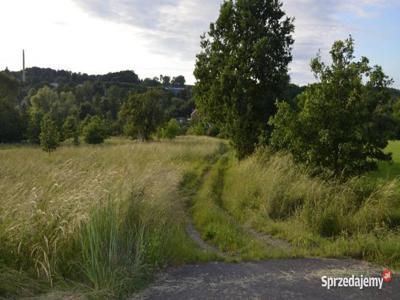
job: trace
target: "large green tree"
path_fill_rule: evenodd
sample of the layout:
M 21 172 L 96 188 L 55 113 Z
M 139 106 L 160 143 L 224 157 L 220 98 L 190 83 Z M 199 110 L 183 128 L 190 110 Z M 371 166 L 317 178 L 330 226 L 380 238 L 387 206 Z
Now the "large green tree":
M 19 88 L 18 82 L 3 72 L 0 72 L 0 143 L 9 142 L 14 142 L 22 140 L 23 130 L 23 122 L 22 118 L 21 113 L 18 108 L 16 100 L 18 94 Z
M 328 66 L 324 64 L 319 56 L 312 60 L 311 67 L 319 82 L 311 85 L 298 97 L 297 108 L 283 102 L 278 105 L 279 109 L 276 115 L 270 122 L 275 128 L 272 135 L 271 144 L 275 150 L 287 150 L 293 154 L 295 160 L 309 165 L 319 172 L 326 172 L 331 175 L 342 175 L 346 176 L 360 173 L 375 168 L 377 160 L 390 160 L 391 156 L 383 152 L 393 128 L 390 120 L 389 104 L 390 98 L 387 87 L 391 82 L 379 66 L 371 67 L 367 58 L 363 57 L 357 62 L 354 58 L 354 39 L 350 38 L 344 41 L 335 42 L 331 51 L 332 64 Z
M 253 152 L 260 136 L 268 136 L 269 129 L 267 121 L 276 112 L 275 101 L 281 98 L 289 82 L 288 65 L 292 60 L 291 47 L 293 43 L 292 32 L 294 31 L 293 20 L 285 16 L 280 0 L 229 0 L 222 4 L 218 20 L 210 25 L 210 32 L 202 37 L 201 45 L 202 51 L 198 55 L 194 74 L 197 80 L 196 85 L 196 102 L 199 112 L 207 122 L 215 124 L 227 133 L 237 151 L 238 157 L 241 158 Z
M 125 130 L 131 137 L 145 140 L 149 140 L 151 136 L 164 121 L 164 112 L 162 109 L 162 104 L 168 96 L 162 90 L 153 89 L 141 94 L 132 94 L 123 105 L 120 112 L 120 119 L 125 125 L 125 127 L 129 127 L 129 130 Z

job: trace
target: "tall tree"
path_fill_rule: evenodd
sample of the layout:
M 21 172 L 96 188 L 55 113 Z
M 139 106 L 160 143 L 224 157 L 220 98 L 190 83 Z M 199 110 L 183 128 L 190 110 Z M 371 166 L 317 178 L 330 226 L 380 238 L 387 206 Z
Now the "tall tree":
M 275 150 L 287 150 L 292 153 L 295 159 L 312 167 L 319 172 L 327 172 L 334 175 L 349 175 L 358 174 L 376 167 L 376 160 L 390 160 L 391 156 L 383 152 L 393 131 L 387 104 L 390 100 L 387 87 L 391 82 L 379 66 L 370 67 L 368 59 L 363 56 L 359 62 L 354 59 L 354 39 L 350 38 L 345 41 L 336 41 L 331 50 L 332 65 L 328 66 L 324 64 L 319 56 L 312 60 L 311 66 L 315 76 L 319 79 L 319 83 L 311 85 L 298 97 L 298 107 L 294 109 L 287 103 L 280 103 L 278 113 L 270 122 L 275 128 L 272 135 L 271 144 Z
M 171 78 L 170 76 L 166 76 L 160 75 L 160 79 L 163 85 L 166 86 L 170 86 L 171 82 Z
M 142 94 L 132 94 L 127 101 L 123 105 L 120 112 L 120 120 L 129 128 L 128 133 L 134 137 L 144 140 L 148 140 L 151 136 L 164 121 L 164 113 L 162 109 L 162 104 L 167 96 L 163 91 L 154 89 Z
M 59 96 L 57 92 L 47 86 L 45 86 L 37 91 L 37 93 L 31 96 L 30 101 L 30 106 L 28 111 L 29 115 L 28 133 L 28 137 L 30 142 L 40 144 L 40 139 L 41 125 L 43 117 L 47 114 L 51 114 L 52 108 L 59 101 Z
M 42 149 L 50 154 L 53 151 L 59 146 L 59 138 L 60 138 L 56 123 L 52 120 L 50 115 L 46 114 L 43 119 L 41 123 L 40 142 Z
M 180 87 L 184 87 L 186 82 L 186 80 L 184 76 L 183 75 L 179 75 L 179 76 L 173 78 L 171 83 L 172 83 L 173 86 Z
M 194 74 L 197 80 L 196 85 L 196 103 L 200 114 L 208 121 L 215 124 L 227 132 L 237 152 L 239 159 L 253 152 L 260 136 L 268 135 L 269 129 L 267 121 L 276 111 L 275 100 L 281 98 L 289 82 L 288 65 L 292 61 L 291 47 L 293 43 L 292 32 L 294 31 L 293 20 L 285 16 L 280 0 L 229 0 L 222 4 L 218 20 L 210 25 L 210 32 L 202 37 L 201 44 L 202 51 L 198 55 Z

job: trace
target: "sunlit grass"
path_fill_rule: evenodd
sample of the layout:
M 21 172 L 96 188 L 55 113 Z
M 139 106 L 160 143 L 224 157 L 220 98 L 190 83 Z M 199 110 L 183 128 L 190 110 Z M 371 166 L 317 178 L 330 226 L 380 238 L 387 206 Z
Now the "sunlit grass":
M 370 177 L 373 178 L 381 180 L 391 180 L 399 177 L 400 175 L 400 141 L 390 141 L 388 146 L 385 150 L 386 153 L 392 153 L 392 162 L 379 162 L 378 165 L 378 170 L 373 172 L 371 172 Z
M 179 190 L 183 176 L 195 166 L 206 163 L 217 151 L 221 141 L 215 139 L 192 137 L 182 137 L 173 141 L 142 143 L 121 139 L 112 139 L 100 146 L 83 145 L 76 147 L 66 145 L 49 155 L 37 147 L 25 146 L 1 146 L 0 154 L 0 266 L 17 271 L 3 274 L 0 290 L 1 294 L 14 293 L 30 294 L 24 289 L 10 290 L 18 272 L 31 278 L 46 282 L 49 286 L 58 284 L 66 279 L 84 283 L 99 296 L 108 297 L 117 290 L 123 291 L 121 277 L 138 281 L 153 269 L 169 264 L 177 264 L 198 259 L 198 251 L 185 232 L 185 220 L 184 205 Z
M 251 226 L 258 231 L 288 240 L 293 246 L 293 256 L 352 257 L 367 260 L 396 268 L 400 267 L 399 245 L 400 237 L 399 233 L 400 219 L 399 182 L 395 180 L 375 181 L 368 177 L 354 178 L 347 182 L 335 181 L 326 181 L 309 175 L 307 170 L 294 164 L 289 155 L 272 155 L 265 151 L 261 151 L 242 162 L 234 162 L 226 172 L 222 197 L 224 207 L 241 223 Z

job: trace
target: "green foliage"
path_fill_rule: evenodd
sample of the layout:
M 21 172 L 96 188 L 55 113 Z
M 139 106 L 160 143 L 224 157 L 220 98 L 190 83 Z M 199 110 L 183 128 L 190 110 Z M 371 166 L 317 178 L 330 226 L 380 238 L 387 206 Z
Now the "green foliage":
M 182 129 L 179 123 L 176 119 L 171 119 L 165 126 L 159 130 L 159 134 L 158 134 L 160 138 L 174 139 L 177 136 L 182 132 Z
M 40 298 L 52 297 L 61 298 L 52 288 L 62 288 L 69 298 L 122 299 L 132 295 L 133 290 L 141 288 L 144 281 L 154 272 L 169 265 L 174 266 L 189 262 L 196 262 L 216 257 L 198 250 L 185 231 L 187 216 L 182 204 L 186 196 L 180 195 L 181 181 L 190 190 L 193 186 L 184 181 L 184 174 L 198 168 L 204 170 L 219 148 L 220 141 L 206 138 L 182 137 L 179 142 L 143 143 L 133 143 L 124 139 L 113 139 L 109 144 L 94 151 L 91 146 L 67 147 L 49 157 L 44 156 L 34 147 L 12 147 L 11 151 L 0 151 L 2 171 L 10 176 L 0 176 L 0 187 L 2 215 L 0 225 L 0 298 L 13 298 L 34 297 L 35 293 L 48 293 L 52 295 L 35 295 Z M 40 196 L 40 201 L 26 201 L 28 193 L 32 193 L 33 197 Z
M 85 125 L 83 129 L 84 141 L 89 144 L 102 144 L 107 136 L 106 133 L 106 129 L 103 120 L 97 116 L 95 116 L 90 118 L 88 123 Z
M 121 290 L 128 284 L 133 284 L 142 272 L 144 265 L 145 245 L 144 237 L 145 229 L 139 218 L 135 219 L 135 215 L 126 215 L 118 206 L 115 202 L 110 201 L 107 205 L 94 210 L 91 215 L 89 220 L 85 225 L 80 239 L 81 243 L 83 268 L 87 278 L 95 290 L 100 291 L 114 291 Z M 127 219 L 123 220 L 118 219 L 121 217 L 132 218 L 132 220 Z M 137 200 L 133 200 L 132 204 L 137 204 Z M 130 210 L 126 213 L 132 213 Z
M 186 82 L 186 80 L 184 76 L 180 75 L 178 76 L 173 78 L 171 83 L 172 83 L 173 86 L 180 87 L 184 87 Z
M 277 115 L 269 121 L 274 127 L 271 140 L 271 144 L 274 150 L 286 150 L 293 154 L 294 159 L 314 168 L 316 172 L 339 176 L 348 176 L 361 173 L 376 168 L 376 160 L 390 160 L 390 155 L 383 152 L 392 130 L 392 124 L 387 106 L 389 99 L 386 88 L 391 82 L 379 67 L 370 68 L 368 59 L 364 57 L 359 61 L 354 61 L 354 51 L 353 39 L 335 42 L 331 50 L 332 66 L 326 66 L 321 60 L 319 56 L 312 60 L 311 66 L 314 73 L 321 83 L 310 85 L 298 98 L 297 107 L 293 108 L 287 103 L 279 103 Z M 364 78 L 368 79 L 364 85 Z
M 71 92 L 63 92 L 59 93 L 55 90 L 47 86 L 45 86 L 29 97 L 29 102 L 30 106 L 28 110 L 29 117 L 28 134 L 29 140 L 33 143 L 39 143 L 40 127 L 42 119 L 45 114 L 49 114 L 56 124 L 58 130 L 62 131 L 63 124 L 68 115 L 73 113 L 76 108 L 74 104 L 76 100 L 74 94 Z M 63 136 L 59 137 L 63 139 Z
M 11 142 L 18 141 L 22 139 L 23 133 L 23 122 L 21 113 L 18 108 L 16 99 L 18 94 L 19 88 L 18 82 L 4 73 L 0 71 L 0 143 Z
M 141 80 L 133 71 L 126 71 L 111 73 L 104 75 L 92 75 L 73 73 L 68 71 L 36 68 L 27 68 L 27 80 L 20 89 L 17 81 L 21 78 L 21 72 L 0 72 L 0 143 L 19 142 L 27 138 L 31 143 L 39 144 L 40 126 L 44 114 L 50 114 L 57 126 L 59 132 L 63 132 L 63 127 L 69 115 L 77 116 L 79 123 L 93 116 L 97 116 L 104 120 L 108 135 L 119 136 L 123 133 L 124 126 L 117 117 L 122 106 L 127 100 L 130 94 L 137 93 L 144 93 L 150 89 L 156 87 L 163 88 L 158 78 Z M 161 108 L 166 116 L 165 120 L 172 118 L 188 118 L 195 107 L 192 97 L 192 86 L 185 86 L 185 78 L 181 76 L 174 77 L 171 82 L 171 77 L 165 75 L 165 84 L 169 90 L 162 99 Z M 62 142 L 65 137 L 63 133 L 60 137 Z M 171 89 L 172 85 L 180 89 Z
M 345 182 L 337 180 L 324 180 L 312 174 L 308 169 L 295 163 L 290 154 L 274 154 L 268 149 L 260 148 L 256 154 L 226 170 L 222 194 L 223 206 L 236 220 L 243 224 L 250 224 L 255 230 L 290 240 L 294 252 L 304 256 L 316 255 L 326 257 L 338 257 L 349 256 L 386 264 L 392 266 L 400 266 L 399 246 L 394 246 L 400 239 L 398 229 L 400 225 L 399 213 L 400 209 L 398 179 L 387 181 L 356 177 Z
M 164 121 L 164 113 L 161 106 L 163 101 L 167 95 L 163 91 L 154 89 L 142 94 L 132 94 L 127 101 L 123 105 L 120 112 L 120 121 L 126 125 L 130 124 L 127 131 L 132 138 L 136 138 L 144 140 L 149 140 L 151 136 Z
M 197 55 L 196 69 L 194 73 L 197 80 L 196 89 L 196 101 L 197 107 L 201 114 L 206 117 L 205 121 L 214 124 L 228 134 L 237 152 L 238 157 L 242 158 L 252 153 L 258 141 L 258 137 L 268 131 L 267 119 L 275 113 L 275 100 L 282 96 L 289 82 L 288 65 L 292 59 L 291 52 L 293 26 L 292 19 L 286 18 L 280 1 L 244 0 L 240 1 L 226 1 L 222 4 L 218 20 L 210 26 L 208 37 L 203 36 L 201 43 L 202 52 Z
M 68 116 L 63 125 L 63 133 L 64 139 L 67 139 L 72 138 L 73 140 L 74 145 L 79 145 L 79 126 L 77 118 L 73 116 Z
M 395 129 L 394 138 L 396 139 L 400 139 L 400 98 L 398 98 L 394 103 L 392 107 L 392 116 L 395 123 Z
M 221 206 L 222 201 L 223 177 L 228 161 L 227 157 L 223 156 L 212 168 L 193 200 L 194 204 L 192 209 L 194 224 L 201 234 L 203 239 L 210 242 L 229 255 L 239 255 L 244 258 L 258 259 L 268 257 L 272 253 L 262 243 L 251 236 L 232 219 L 224 210 Z
M 44 151 L 48 152 L 49 154 L 56 149 L 59 145 L 60 136 L 55 123 L 51 118 L 50 115 L 45 115 L 41 123 L 40 141 L 40 145 Z

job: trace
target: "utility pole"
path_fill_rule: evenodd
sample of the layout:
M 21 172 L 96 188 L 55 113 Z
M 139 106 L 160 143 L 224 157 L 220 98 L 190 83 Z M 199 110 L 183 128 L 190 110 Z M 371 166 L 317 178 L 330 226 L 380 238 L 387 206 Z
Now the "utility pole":
M 22 76 L 22 83 L 25 83 L 26 79 L 25 62 L 25 52 L 23 49 L 22 54 L 23 65 Z

